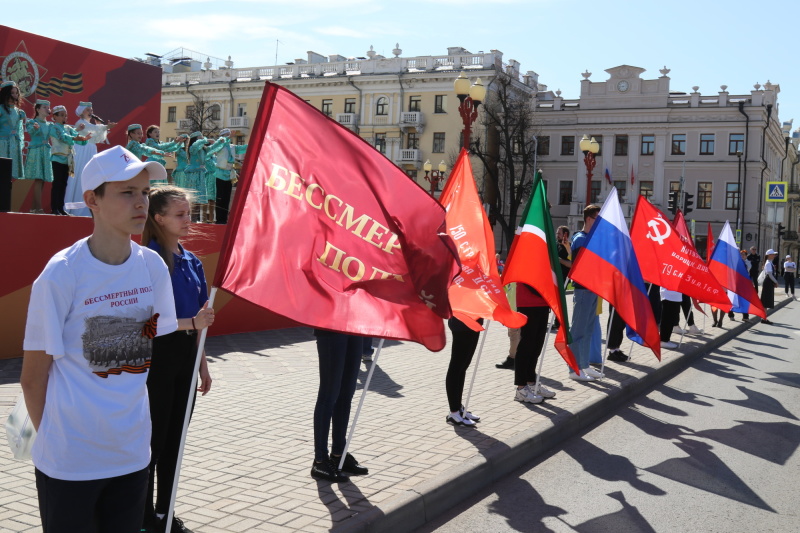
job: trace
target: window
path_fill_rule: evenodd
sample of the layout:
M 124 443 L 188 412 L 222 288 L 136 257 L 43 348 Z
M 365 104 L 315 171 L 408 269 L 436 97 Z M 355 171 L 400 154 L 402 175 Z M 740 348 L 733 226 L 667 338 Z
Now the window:
M 654 149 L 655 139 L 654 135 L 643 135 L 641 141 L 641 155 L 654 155 Z
M 387 153 L 386 152 L 386 133 L 375 133 L 375 143 L 374 145 L 377 150 L 383 154 Z
M 238 104 L 237 105 L 237 116 L 239 117 L 243 117 L 247 115 L 246 111 L 247 107 L 247 103 L 240 103 Z
M 729 139 L 729 155 L 735 155 L 739 152 L 744 153 L 744 134 L 738 133 L 734 134 L 730 134 Z
M 540 156 L 545 156 L 549 155 L 550 147 L 550 136 L 538 136 L 537 139 L 537 145 L 536 154 Z
M 616 187 L 618 192 L 618 196 L 623 197 L 626 195 L 627 189 L 627 180 L 615 180 L 613 183 L 614 187 Z
M 679 191 L 680 187 L 680 182 L 676 181 L 670 181 L 669 184 L 669 192 L 678 191 Z
M 356 98 L 346 98 L 345 100 L 344 109 L 344 113 L 351 113 L 349 114 L 355 113 Z
M 191 105 L 190 106 L 186 106 L 186 110 L 185 112 L 186 118 L 192 118 L 195 114 L 195 106 Z
M 713 155 L 715 150 L 715 134 L 700 134 L 700 148 L 699 155 Z
M 628 156 L 628 135 L 615 135 L 615 155 L 620 156 Z
M 740 197 L 739 184 L 737 183 L 726 183 L 726 190 L 725 209 L 734 210 L 739 208 Z
M 333 100 L 331 99 L 323 99 L 322 101 L 321 110 L 325 115 L 330 117 L 332 114 L 333 104 Z
M 591 203 L 599 203 L 599 197 L 601 189 L 601 180 L 592 180 L 591 185 Z
M 384 116 L 388 115 L 388 99 L 382 96 L 377 99 L 376 108 L 376 115 L 380 116 Z
M 167 122 L 176 122 L 176 107 L 171 105 L 168 109 Z
M 406 149 L 419 149 L 419 140 L 418 133 L 407 133 L 407 144 Z
M 686 151 L 686 134 L 672 134 L 672 142 L 671 155 L 685 155 Z
M 239 145 L 244 145 L 245 143 L 245 136 L 241 135 L 237 135 L 235 141 L 236 144 Z
M 574 155 L 575 143 L 575 136 L 562 136 L 561 143 L 561 155 Z
M 435 95 L 434 109 L 434 113 L 446 113 L 446 95 Z
M 513 155 L 521 155 L 524 150 L 524 141 L 521 134 L 513 137 L 511 141 L 511 147 Z
M 409 96 L 409 103 L 408 108 L 409 112 L 419 112 L 421 107 L 421 96 Z
M 573 185 L 572 181 L 559 181 L 559 205 L 570 205 L 572 198 L 572 189 Z
M 445 153 L 445 132 L 438 132 L 434 134 L 433 138 L 433 142 L 432 153 Z
M 653 181 L 640 181 L 639 194 L 643 196 L 649 200 L 653 197 Z
M 697 205 L 697 209 L 711 209 L 712 191 L 712 182 L 698 182 Z

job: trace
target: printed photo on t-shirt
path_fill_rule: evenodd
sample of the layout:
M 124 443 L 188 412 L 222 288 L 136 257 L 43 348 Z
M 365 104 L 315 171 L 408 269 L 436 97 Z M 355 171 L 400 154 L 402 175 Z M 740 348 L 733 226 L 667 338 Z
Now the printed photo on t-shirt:
M 149 367 L 152 351 L 152 336 L 148 334 L 153 319 L 143 320 L 139 317 L 151 317 L 153 308 L 127 308 L 124 315 L 104 315 L 87 317 L 85 321 L 85 330 L 82 336 L 84 356 L 93 372 L 100 377 L 107 378 L 109 374 L 119 375 L 123 372 L 132 373 L 145 373 Z

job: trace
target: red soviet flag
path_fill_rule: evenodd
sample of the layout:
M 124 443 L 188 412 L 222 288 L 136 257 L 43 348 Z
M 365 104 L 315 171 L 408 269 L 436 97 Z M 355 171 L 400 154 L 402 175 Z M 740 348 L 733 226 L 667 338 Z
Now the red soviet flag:
M 445 346 L 444 319 L 451 315 L 446 290 L 459 269 L 453 244 L 444 232 L 445 213 L 442 207 L 406 174 L 367 143 L 284 88 L 267 82 L 222 248 L 214 285 L 260 306 L 309 326 L 363 335 L 416 341 L 437 352 Z
M 727 312 L 731 306 L 725 290 L 710 272 L 705 262 L 695 249 L 690 240 L 684 238 L 661 212 L 644 197 L 640 195 L 631 225 L 630 237 L 645 280 L 670 290 L 685 294 L 702 302 L 706 302 Z
M 448 233 L 456 245 L 463 271 L 449 288 L 449 298 L 454 316 L 476 332 L 483 329 L 477 321 L 478 318 L 492 319 L 510 328 L 521 328 L 526 322 L 528 317 L 511 309 L 501 282 L 496 260 L 493 232 L 482 205 L 474 178 L 468 152 L 463 148 L 439 199 L 447 211 L 446 220 Z

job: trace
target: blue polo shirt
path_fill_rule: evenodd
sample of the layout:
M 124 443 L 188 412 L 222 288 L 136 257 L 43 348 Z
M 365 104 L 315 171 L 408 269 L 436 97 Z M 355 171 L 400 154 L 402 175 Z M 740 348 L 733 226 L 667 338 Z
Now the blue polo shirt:
M 172 285 L 176 311 L 176 315 L 178 319 L 195 317 L 199 311 L 208 299 L 207 285 L 202 263 L 196 256 L 179 245 L 182 254 L 173 254 L 174 267 L 171 276 Z M 147 247 L 160 254 L 161 248 L 155 240 L 151 240 Z
M 573 235 L 571 243 L 573 262 L 577 259 L 579 251 L 587 244 L 588 238 L 588 234 L 583 231 L 578 231 Z M 585 290 L 585 288 L 579 284 L 573 281 L 575 291 L 576 290 Z

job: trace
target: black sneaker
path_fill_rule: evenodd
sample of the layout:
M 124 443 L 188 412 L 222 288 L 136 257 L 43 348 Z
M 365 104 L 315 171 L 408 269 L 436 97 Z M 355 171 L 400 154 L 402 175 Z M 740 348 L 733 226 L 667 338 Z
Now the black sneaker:
M 515 359 L 510 357 L 507 357 L 502 363 L 496 364 L 496 368 L 505 369 L 510 369 L 514 370 L 515 366 Z
M 327 459 L 320 462 L 314 461 L 311 470 L 311 476 L 316 479 L 324 480 L 337 483 L 349 481 L 349 477 L 342 473 L 334 462 L 329 459 Z
M 366 475 L 369 473 L 368 468 L 361 466 L 355 458 L 349 453 L 347 453 L 341 472 L 352 475 Z M 332 462 L 337 468 L 341 459 L 341 456 L 337 457 L 331 454 L 330 458 Z
M 631 358 L 619 350 L 612 350 L 607 357 L 608 360 L 616 362 L 626 362 Z
M 166 528 L 164 523 L 166 520 L 166 516 L 161 519 L 162 528 L 157 531 L 164 531 L 164 533 L 192 533 L 192 531 L 185 526 L 182 520 L 173 515 L 171 528 Z

